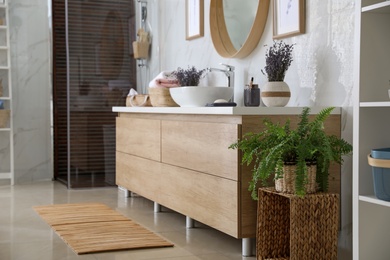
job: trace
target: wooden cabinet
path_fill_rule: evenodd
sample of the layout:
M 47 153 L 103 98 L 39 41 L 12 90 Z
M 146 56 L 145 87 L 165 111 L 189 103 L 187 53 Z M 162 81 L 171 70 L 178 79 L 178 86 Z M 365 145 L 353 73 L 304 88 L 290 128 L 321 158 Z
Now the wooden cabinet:
M 390 1 L 378 0 L 360 0 L 355 2 L 356 7 L 355 20 L 355 78 L 354 109 L 353 160 L 353 259 L 389 259 L 390 253 L 389 241 L 390 237 L 390 202 L 377 199 L 374 193 L 374 187 L 371 167 L 368 163 L 367 156 L 372 149 L 390 147 L 389 135 L 390 131 L 390 100 L 389 96 L 390 82 L 390 53 L 389 49 L 390 37 Z
M 116 181 L 118 185 L 191 218 L 210 226 L 236 238 L 252 238 L 256 237 L 257 203 L 253 201 L 248 190 L 248 183 L 251 178 L 251 168 L 241 164 L 241 153 L 236 150 L 228 149 L 229 145 L 235 142 L 247 132 L 261 129 L 264 118 L 281 121 L 291 118 L 294 126 L 299 116 L 300 112 L 294 115 L 289 114 L 273 115 L 212 115 L 180 114 L 128 113 L 122 112 L 117 119 L 116 144 Z M 330 117 L 326 124 L 328 131 L 338 136 L 340 135 L 340 115 L 335 114 Z M 339 191 L 339 179 L 340 167 L 333 167 L 331 173 L 333 181 L 331 185 L 333 190 Z

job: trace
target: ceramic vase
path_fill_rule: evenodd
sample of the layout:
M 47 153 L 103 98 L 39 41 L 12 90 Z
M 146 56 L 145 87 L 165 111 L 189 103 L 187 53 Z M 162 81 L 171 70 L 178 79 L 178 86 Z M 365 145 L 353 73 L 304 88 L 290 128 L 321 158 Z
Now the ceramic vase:
M 261 97 L 264 105 L 268 107 L 282 107 L 286 106 L 290 99 L 291 95 L 290 88 L 285 82 L 281 81 L 279 82 L 268 82 L 263 86 L 261 94 Z

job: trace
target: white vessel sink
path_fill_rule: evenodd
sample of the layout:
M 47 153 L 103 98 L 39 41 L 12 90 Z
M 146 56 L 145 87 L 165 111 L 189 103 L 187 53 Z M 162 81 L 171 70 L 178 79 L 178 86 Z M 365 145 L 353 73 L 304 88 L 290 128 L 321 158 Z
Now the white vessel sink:
M 232 98 L 233 94 L 233 88 L 227 87 L 208 86 L 206 87 L 199 86 L 195 87 L 190 86 L 186 87 L 182 87 L 170 88 L 170 92 L 171 96 L 176 103 L 182 107 L 202 107 L 206 106 L 206 104 L 210 103 L 214 103 L 215 100 L 219 99 L 223 99 L 228 101 Z

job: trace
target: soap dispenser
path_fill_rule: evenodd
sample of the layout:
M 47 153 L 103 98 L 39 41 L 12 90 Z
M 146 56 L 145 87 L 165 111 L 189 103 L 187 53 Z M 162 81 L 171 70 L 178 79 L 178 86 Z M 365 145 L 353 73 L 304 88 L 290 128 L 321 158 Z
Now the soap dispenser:
M 244 105 L 247 106 L 259 106 L 260 104 L 260 90 L 258 86 L 258 84 L 253 84 L 253 78 L 252 78 L 249 85 L 246 85 L 246 86 L 244 90 Z

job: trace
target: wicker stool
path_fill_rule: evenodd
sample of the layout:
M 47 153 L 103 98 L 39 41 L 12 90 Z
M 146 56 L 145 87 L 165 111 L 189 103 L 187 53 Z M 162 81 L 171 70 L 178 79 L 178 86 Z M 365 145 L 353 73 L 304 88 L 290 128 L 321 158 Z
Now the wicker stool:
M 312 260 L 328 260 L 337 259 L 337 246 L 339 223 L 339 194 L 319 193 L 311 194 L 304 197 L 288 194 L 278 193 L 272 188 L 259 188 L 258 213 L 257 236 L 257 258 L 262 260 L 271 259 Z

